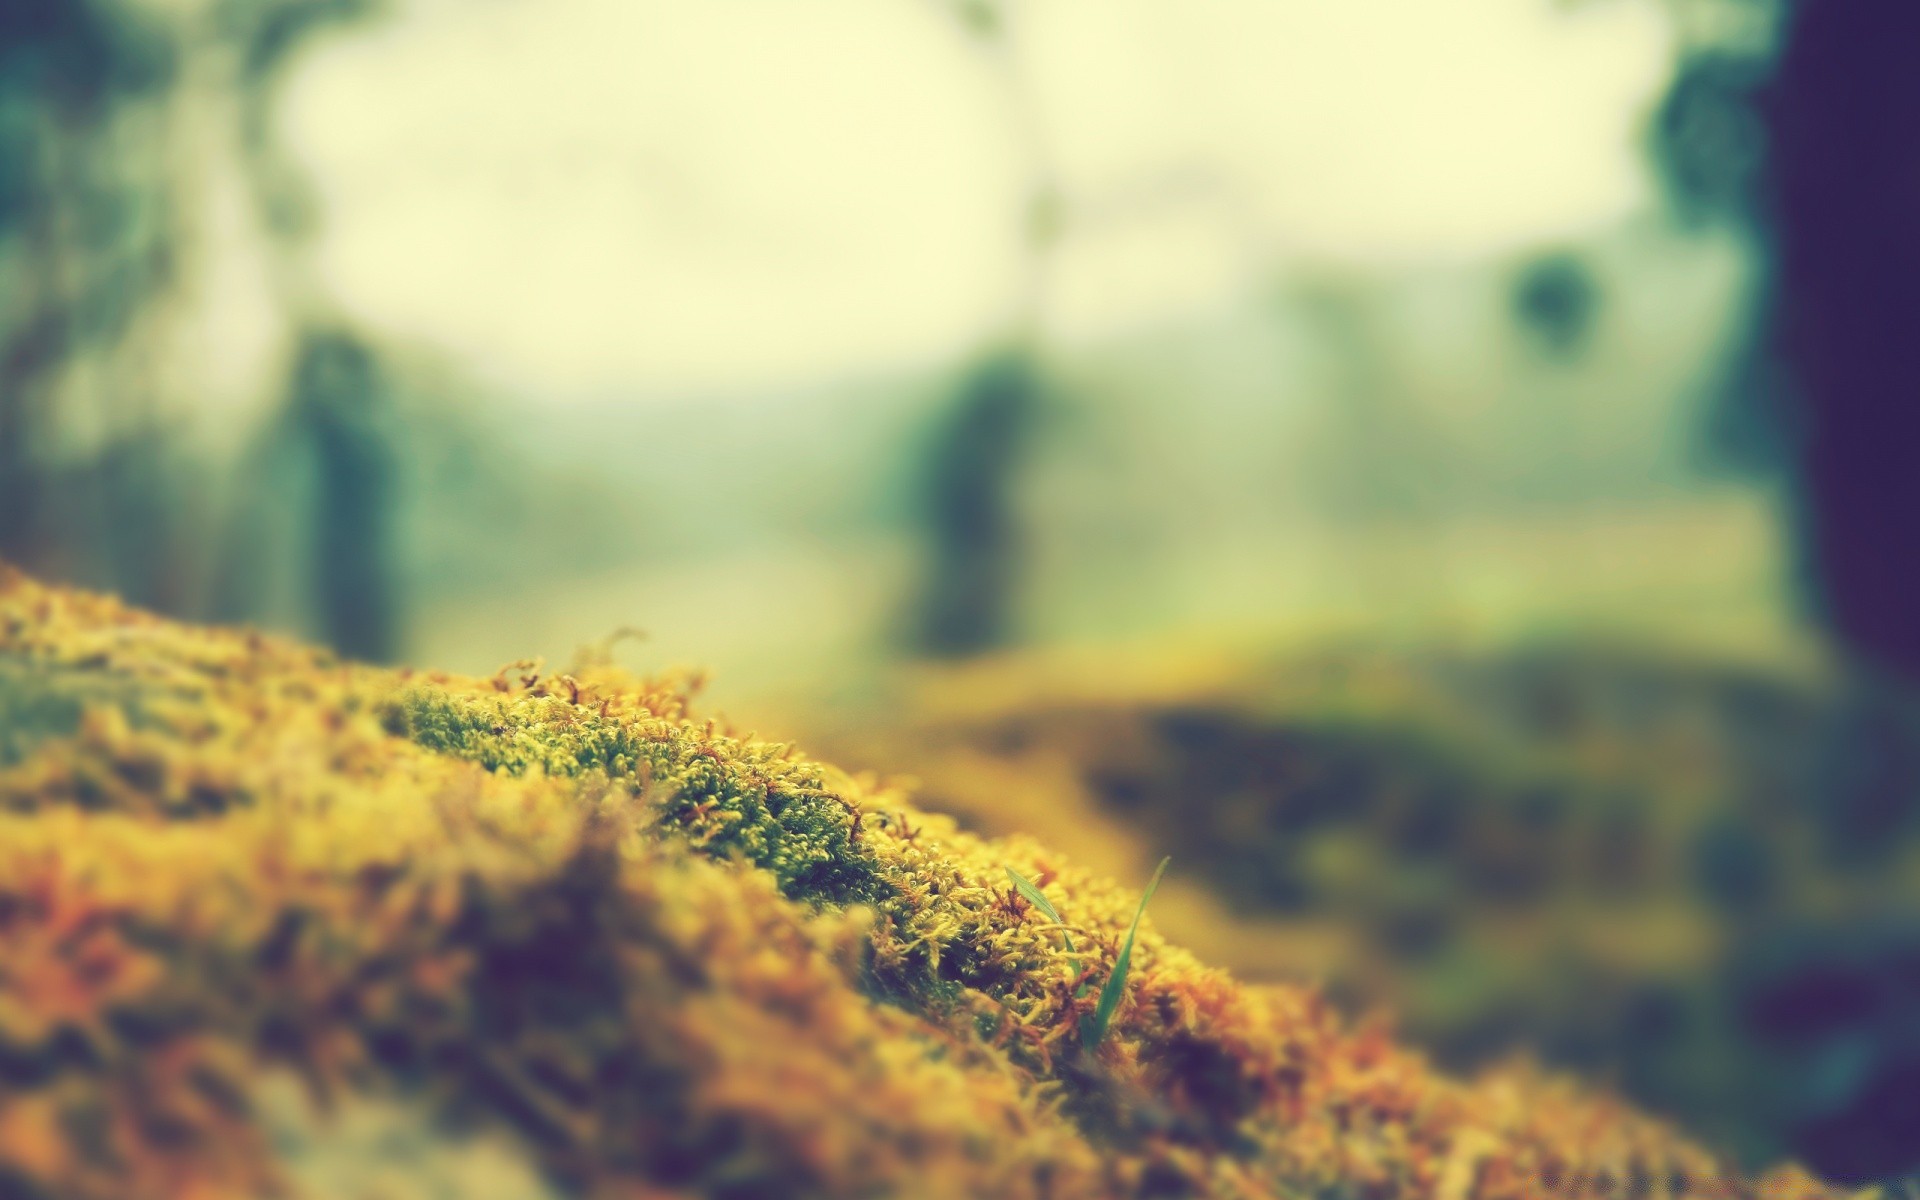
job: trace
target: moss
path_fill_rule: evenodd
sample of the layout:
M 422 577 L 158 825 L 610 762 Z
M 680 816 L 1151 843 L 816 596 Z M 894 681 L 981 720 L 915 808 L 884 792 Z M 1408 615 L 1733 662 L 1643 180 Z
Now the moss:
M 0 769 L 19 762 L 48 740 L 77 734 L 88 707 L 107 706 L 129 714 L 134 720 L 140 720 L 142 689 L 134 684 L 103 679 L 97 674 L 73 667 L 54 669 L 34 664 L 0 659 Z
M 1140 897 L 1021 838 L 987 841 L 889 791 L 689 714 L 686 688 L 599 668 L 550 679 L 524 668 L 486 679 L 376 671 L 269 638 L 169 624 L 101 597 L 46 587 L 0 570 L 0 660 L 101 681 L 75 726 L 0 774 L 0 962 L 0 1188 L 86 1200 L 285 1195 L 326 1170 L 292 1169 L 257 1101 L 290 1076 L 314 1102 L 314 1121 L 392 1099 L 506 1146 L 560 1194 L 583 1196 L 1367 1197 L 1371 1200 L 1503 1200 L 1627 1195 L 1632 1180 L 1670 1180 L 1669 1199 L 1832 1200 L 1837 1194 L 1787 1172 L 1758 1192 L 1665 1126 L 1567 1084 L 1515 1069 L 1469 1085 L 1446 1078 L 1376 1028 L 1350 1029 L 1312 988 L 1246 986 L 1202 965 L 1142 922 L 1107 1037 L 1089 1054 L 1077 1034 L 1114 962 Z M 113 696 L 155 679 L 177 696 L 134 726 Z M 1062 921 L 1036 911 L 1007 880 L 1009 867 L 1047 891 Z M 197 787 L 227 798 L 219 807 L 182 806 Z M 113 778 L 107 801 L 74 782 Z
M 691 723 L 663 720 L 644 710 L 624 713 L 596 709 L 559 696 L 524 694 L 473 699 L 415 686 L 382 706 L 387 728 L 432 751 L 477 762 L 490 771 L 519 775 L 532 771 L 560 777 L 596 775 L 642 788 L 659 805 L 661 818 L 705 853 L 722 858 L 738 855 L 773 874 L 787 896 L 840 903 L 878 898 L 882 890 L 873 853 L 860 843 L 860 811 L 827 788 L 819 766 L 790 758 L 787 748 L 697 732 Z
M 1405 1034 L 1461 1074 L 1484 1070 L 1525 1049 L 1566 1070 L 1601 1076 L 1753 1165 L 1807 1152 L 1844 1177 L 1880 1177 L 1886 1159 L 1854 1147 L 1914 1144 L 1874 1093 L 1896 1083 L 1903 1031 L 1864 1016 L 1849 1029 L 1880 1065 L 1831 1092 L 1802 1089 L 1804 1032 L 1768 1031 L 1747 1017 L 1781 979 L 1825 975 L 1836 957 L 1869 956 L 1868 976 L 1887 981 L 1909 955 L 1893 946 L 1920 905 L 1916 839 L 1883 835 L 1876 859 L 1857 858 L 1831 837 L 1858 762 L 1881 763 L 1878 779 L 1913 776 L 1912 699 L 1811 656 L 1764 658 L 1661 644 L 1329 644 L 1318 642 L 1212 666 L 1189 644 L 1155 669 L 1088 678 L 1042 652 L 921 678 L 907 703 L 842 715 L 840 732 L 813 730 L 839 751 L 922 780 L 928 799 L 985 832 L 1032 828 L 1065 854 L 1172 853 L 1187 894 L 1166 908 L 1168 932 L 1249 974 L 1278 979 L 1309 972 L 1352 1009 L 1390 1008 Z M 1840 1149 L 1808 1132 L 1824 1118 L 1861 1135 Z

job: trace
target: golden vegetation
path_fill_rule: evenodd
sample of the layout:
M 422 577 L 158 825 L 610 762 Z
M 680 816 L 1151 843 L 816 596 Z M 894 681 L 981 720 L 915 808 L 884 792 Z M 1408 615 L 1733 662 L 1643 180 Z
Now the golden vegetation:
M 306 1178 L 264 1101 L 276 1080 L 298 1080 L 317 1127 L 359 1103 L 404 1103 L 433 1113 L 439 1136 L 504 1138 L 561 1196 L 1265 1196 L 1321 1200 L 1709 1197 L 1806 1200 L 1837 1195 L 1791 1170 L 1748 1182 L 1659 1124 L 1558 1081 L 1510 1071 L 1469 1085 L 1441 1077 L 1376 1027 L 1348 1028 L 1311 989 L 1242 986 L 1141 926 L 1108 1034 L 1089 1052 L 1080 1040 L 1140 898 L 1023 838 L 981 839 L 897 793 L 690 713 L 687 681 L 638 682 L 600 661 L 557 675 L 520 663 L 488 679 L 377 670 L 259 635 L 176 626 L 101 597 L 0 577 L 0 982 L 0 1197 L 124 1198 L 298 1195 Z M 1062 919 L 1050 921 L 1009 882 L 1009 867 L 1042 888 Z
M 802 725 L 833 760 L 914 773 L 921 801 L 986 834 L 1024 830 L 1088 866 L 1130 878 L 1151 855 L 1173 853 L 1177 867 L 1155 904 L 1156 925 L 1169 937 L 1246 980 L 1313 979 L 1348 1012 L 1387 1007 L 1406 1036 L 1456 1072 L 1472 1072 L 1524 1050 L 1613 1085 L 1751 1167 L 1804 1153 L 1849 1180 L 1897 1177 L 1913 1139 L 1896 1105 L 1911 1021 L 1899 964 L 1911 960 L 1920 866 L 1908 793 L 1920 744 L 1920 711 L 1909 694 L 1813 652 L 1704 648 L 1692 639 L 1610 636 L 1590 629 L 1576 636 L 1520 631 L 1474 639 L 1438 631 L 1243 643 L 1232 656 L 1192 643 L 1105 657 L 1035 652 L 919 675 L 870 708 Z M 1816 1087 L 1820 1063 L 1848 1052 L 1860 1069 Z M 1834 981 L 1861 1004 L 1822 1004 Z

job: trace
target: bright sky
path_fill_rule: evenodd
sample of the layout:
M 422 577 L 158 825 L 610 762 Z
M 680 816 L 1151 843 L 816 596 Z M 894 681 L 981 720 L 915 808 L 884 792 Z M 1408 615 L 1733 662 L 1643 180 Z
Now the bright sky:
M 1007 318 L 1019 289 L 1021 216 L 1030 178 L 1005 73 L 935 0 L 408 0 L 397 19 L 340 35 L 311 53 L 285 94 L 286 134 L 315 174 L 327 212 L 319 266 L 343 302 L 379 328 L 441 344 L 504 384 L 545 396 L 749 387 L 954 356 L 977 344 Z M 1579 234 L 1649 202 L 1637 131 L 1671 66 L 1666 20 L 1649 0 L 1447 0 L 1012 0 L 1031 101 L 1069 208 L 1068 231 L 1049 270 L 1048 325 L 1061 336 L 1094 336 L 1236 299 L 1297 258 L 1403 260 L 1477 255 Z

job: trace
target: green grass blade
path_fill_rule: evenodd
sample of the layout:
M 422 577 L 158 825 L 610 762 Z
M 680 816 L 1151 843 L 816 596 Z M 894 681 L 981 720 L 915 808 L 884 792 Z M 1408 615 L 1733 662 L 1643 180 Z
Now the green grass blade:
M 1018 892 L 1055 924 L 1064 925 L 1064 921 L 1049 901 L 1037 887 L 1009 866 L 1005 870 Z M 1070 954 L 1073 950 L 1072 940 L 1063 933 L 1066 948 Z
M 1162 859 L 1152 876 L 1139 902 L 1131 925 L 1117 957 L 1114 967 L 1101 991 L 1094 1014 L 1082 1029 L 1084 1047 L 1090 1051 L 1104 1039 L 1111 1019 L 1123 994 L 1139 923 L 1171 860 L 1167 857 Z

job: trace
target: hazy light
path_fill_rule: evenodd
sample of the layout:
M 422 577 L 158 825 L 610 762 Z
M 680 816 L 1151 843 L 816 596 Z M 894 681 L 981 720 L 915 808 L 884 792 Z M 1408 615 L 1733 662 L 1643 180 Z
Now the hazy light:
M 959 354 L 989 335 L 1015 308 L 1030 174 L 1003 75 L 941 6 L 916 0 L 494 0 L 418 0 L 394 23 L 340 37 L 311 57 L 287 95 L 287 134 L 313 168 L 329 214 L 321 267 L 343 300 L 378 326 L 442 343 L 513 385 L 544 396 L 747 386 Z M 1667 29 L 1651 5 L 1624 2 L 1566 13 L 1546 0 L 1181 0 L 1028 0 L 1016 29 L 1035 119 L 1066 203 L 1067 231 L 1049 270 L 1049 325 L 1067 335 L 1090 335 L 1232 299 L 1291 258 L 1466 256 L 1594 227 L 1646 202 L 1633 130 L 1668 71 Z

